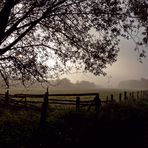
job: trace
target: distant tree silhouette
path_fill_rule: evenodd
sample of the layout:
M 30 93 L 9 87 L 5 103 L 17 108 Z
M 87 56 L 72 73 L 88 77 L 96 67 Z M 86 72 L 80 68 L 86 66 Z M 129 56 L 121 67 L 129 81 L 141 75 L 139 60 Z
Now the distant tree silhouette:
M 57 85 L 61 88 L 65 89 L 69 89 L 73 87 L 73 83 L 68 79 L 67 78 L 63 78 L 62 80 L 61 78 L 59 85 Z
M 116 61 L 117 54 L 119 50 L 118 46 L 119 40 L 118 36 L 122 36 L 128 39 L 132 38 L 135 42 L 138 48 L 143 43 L 147 44 L 147 2 L 138 0 L 89 0 L 91 1 L 85 0 L 1 0 L 0 3 L 0 74 L 8 86 L 9 84 L 9 79 L 20 79 L 25 85 L 25 81 L 37 80 L 40 81 L 48 77 L 52 78 L 58 74 L 62 74 L 66 69 L 65 67 L 69 62 L 74 63 L 71 67 L 75 65 L 80 68 L 82 66 L 85 71 L 88 71 L 96 75 L 105 74 L 104 70 L 107 64 L 111 64 Z M 143 42 L 136 41 L 137 37 L 133 33 L 137 31 L 140 27 L 144 27 L 146 31 L 142 32 Z M 48 59 L 53 59 L 53 55 L 57 61 L 53 67 L 49 67 L 46 63 Z M 91 32 L 93 30 L 98 31 L 97 37 L 93 36 Z M 140 57 L 144 57 L 144 51 L 141 51 Z
M 148 79 L 142 78 L 139 80 L 128 80 L 119 82 L 119 88 L 128 89 L 148 89 Z
M 96 87 L 94 83 L 93 82 L 85 81 L 80 81 L 80 82 L 75 84 L 76 88 L 79 89 L 95 89 Z
M 58 81 L 61 81 L 54 87 L 53 88 L 59 89 L 74 90 L 83 90 L 92 89 L 96 89 L 97 87 L 93 82 L 85 81 L 79 81 L 75 83 L 73 83 L 69 80 L 70 79 L 64 78 Z

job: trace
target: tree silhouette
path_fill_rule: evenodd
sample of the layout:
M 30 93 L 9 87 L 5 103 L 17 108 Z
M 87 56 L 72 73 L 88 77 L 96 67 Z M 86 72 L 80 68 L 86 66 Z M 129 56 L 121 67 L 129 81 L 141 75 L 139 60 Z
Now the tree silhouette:
M 138 28 L 140 30 L 141 28 L 140 36 L 141 34 L 141 38 L 137 38 L 140 40 L 137 43 L 138 47 L 139 46 L 147 45 L 148 43 L 148 1 L 144 0 L 133 0 L 129 1 L 129 9 L 132 11 L 136 18 L 137 22 L 136 26 L 137 25 L 135 28 Z M 144 55 L 145 53 L 145 51 L 143 51 L 140 56 L 142 57 L 146 55 Z
M 89 71 L 96 75 L 105 74 L 103 70 L 107 64 L 111 64 L 116 61 L 117 54 L 119 50 L 118 46 L 119 40 L 119 35 L 127 38 L 132 37 L 132 33 L 136 28 L 139 23 L 135 22 L 136 16 L 143 20 L 138 10 L 138 14 L 132 12 L 136 12 L 133 3 L 129 1 L 117 0 L 90 0 L 92 1 L 84 0 L 30 0 L 1 0 L 0 3 L 0 74 L 8 86 L 10 79 L 20 79 L 24 84 L 26 80 L 36 80 L 40 81 L 50 76 L 52 77 L 56 75 L 64 72 L 65 68 L 69 62 L 75 65 L 82 66 L 85 71 Z M 57 60 L 55 65 L 49 68 L 46 62 L 48 59 L 53 57 Z M 97 38 L 91 33 L 92 29 L 98 32 Z M 136 0 L 136 4 L 140 1 Z

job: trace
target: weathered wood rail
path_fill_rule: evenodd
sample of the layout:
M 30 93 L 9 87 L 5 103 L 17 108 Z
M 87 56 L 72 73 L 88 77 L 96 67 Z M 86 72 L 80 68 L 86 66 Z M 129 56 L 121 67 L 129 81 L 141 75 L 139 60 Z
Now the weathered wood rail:
M 102 100 L 101 99 L 99 93 L 87 93 L 69 94 L 48 94 L 48 88 L 45 94 L 13 94 L 15 95 L 9 94 L 9 91 L 8 91 L 4 94 L 0 94 L 1 100 L 3 100 L 4 104 L 9 107 L 9 105 L 18 104 L 16 105 L 22 104 L 26 107 L 29 107 L 30 104 L 34 105 L 39 104 L 40 104 L 41 113 L 40 122 L 40 126 L 44 126 L 46 120 L 46 116 L 48 108 L 48 105 L 69 105 L 75 106 L 77 112 L 83 107 L 87 107 L 87 111 L 88 111 L 94 106 L 95 111 L 99 112 L 101 105 L 109 103 L 122 102 L 127 102 L 133 100 L 138 99 L 145 96 L 146 97 L 148 97 L 148 91 L 127 92 L 126 91 L 123 93 L 119 93 L 118 99 L 113 96 L 115 95 L 111 94 L 110 96 L 106 96 L 106 98 Z M 59 97 L 73 97 L 76 99 L 58 99 L 58 96 Z M 83 100 L 82 97 L 86 97 L 88 98 L 90 97 L 92 99 Z M 57 98 L 51 98 L 53 97 L 57 97 Z M 28 99 L 29 97 L 29 101 Z
M 76 110 L 80 110 L 78 109 L 77 108 L 80 107 L 85 106 L 89 106 L 97 95 L 99 94 L 97 93 L 81 93 L 77 94 L 48 94 L 47 96 L 48 104 L 53 105 L 76 105 Z M 13 94 L 15 95 L 9 94 L 8 90 L 5 94 L 0 94 L 0 96 L 4 98 L 5 105 L 6 103 L 7 105 L 13 102 L 13 103 L 17 104 L 16 103 L 20 104 L 19 103 L 27 105 L 28 104 L 40 104 L 44 103 L 44 99 L 43 99 L 45 95 L 46 94 Z M 73 98 L 69 99 L 65 99 L 52 98 L 53 97 L 75 97 L 75 99 Z M 80 99 L 80 97 L 84 97 L 86 96 L 92 98 L 88 100 L 84 100 Z M 28 99 L 29 97 L 29 101 Z
M 126 90 L 123 94 L 119 93 L 119 95 L 118 99 L 113 96 L 115 95 L 111 94 L 110 96 L 106 96 L 106 98 L 100 98 L 99 93 L 84 93 L 66 94 L 48 94 L 48 103 L 52 105 L 52 104 L 63 105 L 76 105 L 76 102 L 81 104 L 78 105 L 80 106 L 87 106 L 93 103 L 94 105 L 94 100 L 97 95 L 98 98 L 101 102 L 101 104 L 104 104 L 115 101 L 118 102 L 126 101 L 130 99 L 137 99 L 143 96 L 148 96 L 148 91 L 142 91 L 132 92 L 128 92 L 127 94 Z M 45 94 L 13 94 L 15 95 L 9 94 L 9 91 L 8 91 L 4 94 L 0 94 L 0 97 L 4 99 L 5 104 L 9 104 L 11 102 L 22 103 L 31 104 L 29 103 L 36 104 L 42 104 L 44 101 L 43 97 L 44 99 Z M 75 97 L 75 99 L 56 99 L 51 97 Z M 81 99 L 81 97 L 89 97 L 94 99 L 87 100 Z M 27 99 L 30 98 L 29 100 Z M 41 100 L 36 100 L 39 99 Z

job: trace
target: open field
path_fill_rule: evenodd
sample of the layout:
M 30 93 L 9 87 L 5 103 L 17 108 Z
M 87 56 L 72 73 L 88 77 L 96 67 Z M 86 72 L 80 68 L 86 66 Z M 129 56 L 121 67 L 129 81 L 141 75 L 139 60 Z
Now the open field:
M 148 145 L 146 141 L 148 140 L 148 117 L 148 98 L 140 98 L 133 102 L 133 101 L 109 104 L 104 106 L 97 112 L 93 109 L 88 112 L 85 110 L 80 110 L 78 113 L 75 108 L 67 107 L 59 107 L 49 104 L 46 116 L 46 122 L 43 128 L 40 127 L 41 112 L 41 108 L 39 109 L 29 108 L 23 104 L 22 106 L 16 105 L 8 105 L 2 104 L 1 99 L 0 102 L 0 143 L 0 147 L 3 148 L 7 147 L 24 148 L 33 148 L 31 147 L 40 148 L 49 148 L 68 147 L 72 148 L 75 147 L 79 148 L 86 147 L 93 147 L 97 145 L 98 147 L 105 148 L 111 147 L 118 148 L 132 147 L 137 148 L 146 148 Z M 124 93 L 124 90 L 107 90 L 87 90 L 87 93 L 99 93 L 101 99 L 105 98 L 113 93 L 115 100 L 119 93 Z M 69 97 L 61 96 L 62 97 L 53 96 L 52 99 L 63 99 L 76 100 L 76 96 L 72 97 L 68 96 Z M 80 93 L 85 93 L 79 90 L 80 91 L 68 91 L 58 92 L 59 93 L 63 94 Z M 27 101 L 43 101 L 43 97 L 39 98 L 29 98 L 28 96 Z M 10 94 L 21 93 L 19 88 L 18 89 L 10 90 Z M 41 93 L 41 91 L 34 90 L 30 93 L 44 94 L 46 90 Z M 93 99 L 88 96 L 80 98 L 83 100 Z M 49 89 L 49 95 L 51 94 L 51 91 Z M 24 95 L 27 92 L 23 91 Z M 53 95 L 57 92 L 52 92 Z M 4 92 L 7 90 L 3 90 L 3 94 Z M 19 100 L 21 98 L 15 98 Z M 42 103 L 39 105 L 42 106 Z
M 96 96 L 99 94 L 98 99 L 102 100 L 101 101 L 101 105 L 105 105 L 106 104 L 113 101 L 119 102 L 123 101 L 123 102 L 127 100 L 128 97 L 128 101 L 133 101 L 133 99 L 139 99 L 139 98 L 141 94 L 139 93 L 137 97 L 137 91 L 130 90 L 112 89 L 108 89 L 88 90 L 58 90 L 48 89 L 48 98 L 47 97 L 48 103 L 48 108 L 63 109 L 68 109 L 72 108 L 78 110 L 82 110 L 86 111 L 92 109 L 92 108 L 96 110 L 98 107 L 97 103 L 98 104 L 95 100 Z M 16 88 L 12 88 L 14 89 L 9 89 L 9 93 L 8 95 L 10 99 L 10 104 L 19 105 L 29 108 L 29 107 L 34 108 L 41 110 L 43 102 L 44 102 L 44 97 L 45 93 L 47 90 L 42 88 L 43 89 L 35 88 L 30 89 Z M 6 103 L 9 100 L 5 100 L 5 95 L 1 95 L 2 100 Z M 1 94 L 5 94 L 6 91 L 7 93 L 7 89 L 1 89 Z M 131 96 L 131 92 L 133 92 L 133 96 Z M 79 99 L 78 101 L 77 103 L 77 99 Z M 126 91 L 126 96 L 125 94 Z
M 115 98 L 119 98 L 119 93 L 123 94 L 124 92 L 125 91 L 129 92 L 133 91 L 135 92 L 138 90 L 127 90 L 123 89 L 125 90 L 122 89 L 101 89 L 85 90 L 66 90 L 62 89 L 64 90 L 50 89 L 49 87 L 49 94 L 71 94 L 86 93 L 98 93 L 100 94 L 100 98 L 101 100 L 105 100 L 107 96 L 110 97 L 112 93 L 112 96 L 113 94 Z M 9 89 L 9 93 L 12 94 L 43 94 L 47 91 L 46 90 L 45 88 L 28 88 L 30 89 L 24 88 L 11 88 L 13 89 Z M 4 94 L 7 90 L 8 89 L 0 89 L 0 94 Z M 68 97 L 68 99 L 72 98 L 74 97 Z M 84 98 L 87 99 L 87 98 L 88 97 Z M 55 98 L 54 96 L 53 98 Z
M 66 110 L 54 110 L 51 108 L 49 108 L 47 116 L 47 121 L 45 126 L 43 129 L 39 128 L 40 112 L 31 110 L 13 108 L 9 108 L 0 105 L 0 121 L 0 148 L 10 147 L 21 148 L 19 147 L 27 148 L 31 148 L 33 147 L 38 148 L 42 146 L 42 148 L 46 148 L 53 147 L 51 148 L 64 147 L 69 147 L 73 148 L 75 147 L 79 148 L 86 147 L 96 147 L 106 148 L 110 147 L 119 148 L 131 147 L 138 148 L 146 148 L 147 144 L 148 136 L 147 126 L 148 122 L 147 116 L 148 116 L 148 99 L 144 99 L 133 104 L 115 104 L 109 105 L 105 107 L 98 113 L 94 112 L 76 112 L 72 109 Z

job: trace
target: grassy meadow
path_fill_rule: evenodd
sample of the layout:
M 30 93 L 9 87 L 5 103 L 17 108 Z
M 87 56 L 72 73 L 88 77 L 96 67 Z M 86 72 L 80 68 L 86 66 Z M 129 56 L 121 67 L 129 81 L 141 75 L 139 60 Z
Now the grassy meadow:
M 80 112 L 76 112 L 75 108 L 63 108 L 59 109 L 55 107 L 49 105 L 47 115 L 46 124 L 43 129 L 39 126 L 41 110 L 35 110 L 19 106 L 6 106 L 2 104 L 1 99 L 0 102 L 0 148 L 33 148 L 53 148 L 64 147 L 71 148 L 94 147 L 107 148 L 111 147 L 118 148 L 126 148 L 130 147 L 137 148 L 146 148 L 148 145 L 147 141 L 148 133 L 148 98 L 141 98 L 135 102 L 123 103 L 125 102 L 120 103 L 108 104 L 102 107 L 98 113 L 91 109 L 88 113 L 86 110 L 80 110 Z M 63 90 L 65 91 L 51 90 L 49 88 L 49 93 L 53 94 L 58 93 L 91 93 L 93 92 L 100 93 L 100 98 L 102 99 L 112 94 L 118 97 L 118 93 L 122 93 L 126 90 L 109 89 L 91 90 L 84 91 L 80 90 L 75 91 L 73 90 Z M 16 89 L 10 89 L 10 94 L 22 93 L 26 93 L 39 94 L 45 93 L 46 89 L 35 89 L 24 91 L 26 90 L 14 88 Z M 87 98 L 82 98 L 85 100 L 90 99 L 89 95 Z M 1 93 L 3 93 L 7 90 L 1 90 Z M 68 97 L 68 99 L 74 99 L 69 97 Z M 28 100 L 32 100 L 29 97 Z

